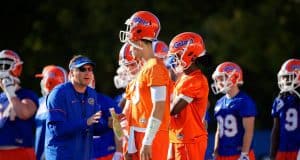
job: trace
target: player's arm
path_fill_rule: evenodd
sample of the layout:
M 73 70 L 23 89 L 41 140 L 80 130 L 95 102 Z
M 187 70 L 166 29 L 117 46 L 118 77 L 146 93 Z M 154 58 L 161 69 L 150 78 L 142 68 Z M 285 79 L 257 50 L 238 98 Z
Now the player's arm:
M 9 101 L 9 107 L 12 107 L 14 112 L 17 117 L 24 120 L 28 119 L 33 116 L 37 109 L 37 104 L 34 103 L 34 101 L 28 98 L 25 98 L 21 100 L 17 97 L 16 93 L 15 93 L 17 89 L 21 88 L 20 87 L 17 83 L 16 85 L 14 78 L 12 78 L 11 76 L 0 80 L 0 86 L 6 95 Z
M 177 114 L 181 112 L 181 110 L 185 108 L 187 105 L 193 101 L 193 98 L 182 94 L 178 95 L 180 96 L 175 97 L 175 98 L 171 106 L 171 111 L 170 113 L 172 116 Z
M 126 99 L 123 95 L 119 103 L 117 104 L 123 109 L 125 107 L 126 101 Z
M 270 159 L 275 159 L 276 153 L 278 149 L 278 143 L 280 138 L 279 135 L 279 129 L 280 127 L 279 124 L 280 126 L 279 122 L 279 118 L 275 117 L 277 118 L 274 118 L 273 123 L 273 127 L 271 133 L 271 138 L 270 153 Z
M 218 156 L 218 152 L 219 142 L 219 125 L 218 123 L 215 135 L 214 147 L 213 154 L 214 157 Z
M 152 143 L 158 131 L 165 112 L 166 104 L 167 93 L 167 89 L 166 86 L 151 86 L 150 89 L 152 103 L 153 105 L 151 115 L 149 119 L 148 120 L 147 129 L 146 127 L 145 135 L 142 142 L 142 147 L 140 153 L 140 159 L 144 160 L 148 160 L 152 159 Z
M 37 105 L 30 99 L 23 99 L 21 100 L 17 97 L 13 97 L 9 99 L 10 103 L 10 106 L 11 104 L 18 118 L 25 120 L 28 119 L 33 116 L 37 109 Z
M 249 152 L 252 140 L 254 131 L 254 125 L 255 117 L 243 117 L 243 120 L 242 121 L 245 132 L 243 138 L 242 153 L 246 153 L 248 154 Z
M 161 124 L 165 111 L 166 106 L 167 90 L 166 86 L 151 86 L 150 88 L 152 104 L 153 104 L 152 111 L 151 115 L 148 121 L 147 130 L 146 128 L 145 136 L 143 140 L 143 145 L 152 145 L 152 142 Z

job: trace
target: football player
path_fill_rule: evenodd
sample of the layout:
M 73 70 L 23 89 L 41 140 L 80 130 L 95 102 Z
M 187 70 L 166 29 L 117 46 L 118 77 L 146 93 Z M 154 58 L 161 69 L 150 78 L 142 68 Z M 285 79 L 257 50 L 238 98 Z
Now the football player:
M 217 121 L 217 130 L 215 136 L 214 156 L 218 160 L 224 160 L 222 159 L 231 160 L 254 160 L 255 156 L 253 150 L 253 137 L 255 116 L 257 114 L 255 102 L 244 92 L 239 89 L 239 86 L 243 84 L 243 76 L 242 69 L 236 64 L 232 62 L 225 62 L 218 65 L 212 76 L 214 82 L 212 85 L 212 90 L 214 94 L 222 93 L 226 94 L 218 100 L 215 105 L 215 117 Z
M 205 46 L 201 36 L 192 32 L 185 32 L 177 35 L 171 40 L 169 47 L 169 52 L 168 56 L 174 58 L 170 66 L 176 74 L 182 73 L 182 76 L 176 81 L 173 93 L 174 99 L 171 106 L 171 121 L 169 129 L 169 133 L 170 143 L 168 157 L 169 160 L 204 159 L 207 146 L 207 131 L 205 126 L 204 119 L 208 102 L 208 98 L 209 88 L 207 78 L 197 66 L 195 63 L 196 59 L 201 58 L 205 53 Z
M 168 143 L 168 133 L 170 96 L 170 80 L 167 69 L 162 61 L 156 58 L 153 49 L 153 42 L 156 41 L 160 30 L 160 23 L 158 18 L 152 13 L 148 11 L 137 11 L 125 23 L 128 28 L 124 31 L 120 31 L 120 38 L 121 42 L 130 44 L 133 48 L 133 52 L 134 58 L 144 63 L 143 66 L 137 75 L 132 98 L 131 116 L 129 141 L 128 144 L 128 152 L 134 152 L 133 159 L 151 160 L 159 160 L 167 158 Z
M 35 159 L 34 148 L 34 133 L 33 128 L 35 128 L 34 115 L 37 109 L 38 103 L 38 98 L 36 94 L 30 90 L 21 87 L 19 78 L 22 71 L 23 63 L 17 53 L 11 50 L 2 50 L 0 53 L 0 86 L 3 92 L 0 95 L 0 159 L 17 160 L 30 160 Z
M 299 125 L 300 109 L 300 96 L 299 92 L 300 80 L 300 59 L 289 59 L 282 65 L 280 70 L 278 73 L 278 83 L 280 91 L 278 97 L 274 100 L 272 109 L 273 123 L 273 127 L 271 137 L 270 158 L 278 160 L 300 160 L 300 129 Z
M 67 73 L 65 69 L 59 66 L 52 65 L 48 65 L 43 68 L 43 70 L 41 74 L 36 74 L 35 77 L 40 78 L 42 78 L 40 82 L 42 97 L 39 98 L 39 107 L 35 116 L 36 127 L 35 138 L 35 147 L 36 159 L 39 160 L 45 159 L 44 154 L 44 147 L 46 123 L 47 112 L 46 103 L 46 97 L 54 87 L 62 83 L 68 82 L 67 81 Z
M 114 134 L 112 127 L 110 123 L 107 124 L 110 129 L 109 129 L 99 135 L 97 135 L 93 136 L 93 144 L 94 148 L 93 157 L 96 160 L 122 160 L 123 155 L 122 154 L 121 142 Z M 111 117 L 109 110 L 110 108 L 114 108 L 114 109 L 117 114 L 121 113 L 121 109 L 113 99 L 108 96 L 98 92 L 97 94 L 97 98 L 98 102 L 101 106 L 102 116 L 106 121 L 110 121 Z M 95 89 L 95 79 L 94 77 L 89 86 Z
M 155 41 L 152 43 L 154 52 L 154 55 L 165 62 L 165 60 L 166 60 L 168 56 L 167 56 L 169 48 L 168 47 L 166 43 L 160 40 L 156 40 L 158 41 Z

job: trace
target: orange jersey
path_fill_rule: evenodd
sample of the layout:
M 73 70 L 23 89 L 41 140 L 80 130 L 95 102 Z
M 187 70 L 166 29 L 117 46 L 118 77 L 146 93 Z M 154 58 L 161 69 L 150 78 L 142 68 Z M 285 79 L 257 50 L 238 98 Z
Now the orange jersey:
M 125 96 L 126 100 L 131 100 L 131 98 L 134 92 L 135 83 L 136 79 L 134 79 L 130 81 L 127 86 L 125 90 Z
M 131 97 L 132 106 L 131 125 L 136 127 L 145 128 L 147 127 L 148 120 L 151 115 L 153 106 L 152 102 L 151 97 L 150 87 L 155 86 L 166 86 L 167 90 L 167 95 L 165 106 L 165 111 L 160 128 L 160 130 L 168 130 L 170 115 L 170 88 L 171 82 L 168 71 L 163 62 L 155 58 L 151 58 L 143 66 L 136 79 L 135 87 L 133 95 Z
M 127 86 L 125 91 L 125 95 L 126 101 L 125 108 L 123 110 L 123 114 L 125 114 L 129 124 L 130 126 L 131 113 L 132 101 L 132 97 L 134 93 L 135 89 L 134 86 L 135 88 L 135 79 L 134 79 L 132 80 L 131 80 L 129 84 Z
M 184 75 L 176 82 L 173 94 L 175 98 L 181 94 L 193 98 L 193 101 L 187 105 L 184 109 L 182 109 L 180 113 L 176 115 L 171 117 L 170 130 L 169 128 L 170 142 L 173 143 L 192 143 L 199 142 L 200 138 L 207 138 L 207 133 L 204 122 L 204 117 L 206 112 L 206 108 L 208 103 L 208 96 L 209 90 L 207 78 L 205 76 L 200 70 L 197 70 L 188 75 Z

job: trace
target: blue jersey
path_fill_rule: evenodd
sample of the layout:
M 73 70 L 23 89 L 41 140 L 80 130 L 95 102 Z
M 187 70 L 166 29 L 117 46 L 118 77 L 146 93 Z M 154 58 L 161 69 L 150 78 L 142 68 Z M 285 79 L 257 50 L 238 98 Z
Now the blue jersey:
M 98 136 L 94 136 L 93 139 L 94 148 L 94 152 L 93 156 L 94 158 L 98 158 L 106 156 L 115 152 L 116 148 L 115 142 L 114 139 L 114 134 L 113 129 L 110 128 L 105 132 Z M 98 98 L 97 100 L 101 106 L 102 113 L 102 117 L 106 119 L 107 121 L 110 116 L 109 108 L 115 107 L 114 108 L 116 112 L 117 113 L 121 113 L 121 109 L 113 99 L 107 96 L 100 93 L 98 93 Z
M 46 101 L 46 97 L 44 96 L 39 98 L 39 107 L 35 116 L 36 127 L 35 138 L 35 151 L 37 160 L 39 160 L 42 158 L 44 151 L 45 131 L 46 127 L 45 127 L 47 115 Z
M 240 155 L 243 142 L 244 130 L 242 121 L 243 117 L 254 117 L 257 113 L 256 106 L 252 99 L 244 92 L 240 91 L 235 97 L 229 98 L 225 95 L 216 102 L 215 111 L 215 117 L 217 120 L 219 127 L 219 141 L 218 154 L 221 156 L 225 156 Z M 252 150 L 252 143 L 250 148 Z
M 123 94 L 120 94 L 114 97 L 113 99 L 118 105 L 120 102 L 123 98 L 125 93 L 121 93 Z
M 29 147 L 33 147 L 34 139 L 34 131 L 35 125 L 34 120 L 34 116 L 26 120 L 19 119 L 18 117 L 15 117 L 15 120 L 12 120 L 8 117 L 3 114 L 8 108 L 8 106 L 9 102 L 4 92 L 3 91 L 0 95 L 0 146 L 10 146 Z M 30 99 L 31 100 L 38 106 L 38 98 L 36 94 L 30 90 L 21 88 L 15 92 L 17 96 L 20 100 L 26 99 Z
M 279 146 L 278 151 L 285 151 L 283 152 L 292 151 L 298 151 L 300 148 L 300 101 L 297 95 L 292 94 L 288 94 L 280 97 L 278 97 L 274 100 L 272 108 L 272 116 L 276 118 L 279 118 L 280 129 L 279 130 Z
M 101 118 L 98 123 L 91 126 L 87 126 L 87 119 L 95 113 L 101 109 L 101 107 L 97 102 L 97 94 L 95 90 L 87 86 L 85 93 L 78 93 L 74 88 L 71 82 L 66 82 L 68 83 L 61 84 L 55 87 L 50 93 L 47 98 L 46 102 L 48 113 L 46 123 L 45 152 L 46 160 L 59 160 L 63 159 L 78 160 L 87 160 L 92 158 L 93 146 L 92 141 L 92 136 L 96 133 L 100 134 L 106 130 L 108 125 L 104 118 Z

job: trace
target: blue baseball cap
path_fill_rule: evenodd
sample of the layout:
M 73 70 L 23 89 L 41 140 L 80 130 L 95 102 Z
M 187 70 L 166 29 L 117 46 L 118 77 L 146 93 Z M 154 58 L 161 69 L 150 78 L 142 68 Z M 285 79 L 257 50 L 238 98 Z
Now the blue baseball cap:
M 70 70 L 72 69 L 79 68 L 84 65 L 89 64 L 93 66 L 94 67 L 97 65 L 93 62 L 87 57 L 81 56 L 79 56 L 73 60 L 72 63 L 69 64 L 69 68 Z

